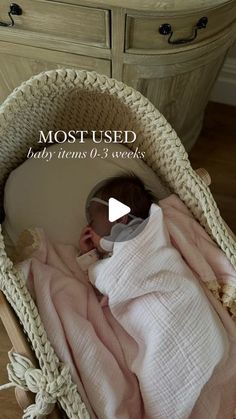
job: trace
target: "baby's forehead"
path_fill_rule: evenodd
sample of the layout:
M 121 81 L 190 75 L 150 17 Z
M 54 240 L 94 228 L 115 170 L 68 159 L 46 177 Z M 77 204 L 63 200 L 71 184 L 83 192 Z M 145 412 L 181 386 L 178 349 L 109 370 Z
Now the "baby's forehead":
M 107 209 L 106 205 L 103 204 L 95 201 L 90 201 L 88 208 L 88 213 L 94 217 L 95 217 L 101 214 L 101 213 L 105 215 L 107 213 Z

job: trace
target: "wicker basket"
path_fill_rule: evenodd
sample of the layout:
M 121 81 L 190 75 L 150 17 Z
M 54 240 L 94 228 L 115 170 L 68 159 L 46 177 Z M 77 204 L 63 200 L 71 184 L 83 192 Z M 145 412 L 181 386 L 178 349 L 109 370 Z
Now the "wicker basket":
M 226 228 L 210 190 L 192 168 L 185 150 L 175 132 L 165 119 L 151 103 L 138 92 L 122 83 L 93 72 L 60 69 L 41 73 L 25 82 L 10 95 L 0 107 L 0 165 L 1 211 L 3 203 L 3 192 L 4 184 L 10 172 L 25 160 L 30 146 L 35 150 L 46 146 L 38 143 L 39 131 L 76 130 L 134 130 L 137 135 L 135 146 L 145 153 L 145 161 L 169 188 L 180 197 L 201 224 L 224 252 L 236 269 L 236 243 Z M 31 378 L 37 381 L 35 386 L 36 404 L 27 409 L 24 418 L 39 417 L 50 412 L 55 402 L 59 402 L 69 418 L 89 418 L 88 414 L 75 385 L 73 384 L 67 367 L 61 364 L 48 340 L 34 303 L 30 296 L 23 279 L 6 254 L 2 235 L 0 229 L 0 287 L 16 313 L 31 343 L 40 367 L 37 371 L 25 361 L 25 368 L 33 371 Z M 11 379 L 26 389 L 30 383 L 24 377 L 18 377 L 13 367 Z M 228 306 L 235 304 L 235 295 L 230 299 Z M 19 364 L 19 359 L 14 359 L 15 365 Z M 41 378 L 36 380 L 36 371 Z M 223 290 L 223 294 L 227 296 L 227 290 Z M 129 148 L 135 147 L 130 143 Z

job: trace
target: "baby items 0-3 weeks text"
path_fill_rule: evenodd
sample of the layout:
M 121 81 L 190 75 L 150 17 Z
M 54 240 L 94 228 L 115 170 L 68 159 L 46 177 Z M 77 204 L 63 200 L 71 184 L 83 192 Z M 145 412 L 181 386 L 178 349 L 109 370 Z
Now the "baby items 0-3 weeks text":
M 44 147 L 43 149 L 35 151 L 30 147 L 27 154 L 27 159 L 42 159 L 48 162 L 53 158 L 64 159 L 83 159 L 87 158 L 96 159 L 104 159 L 108 158 L 117 159 L 142 159 L 145 155 L 145 151 L 140 151 L 138 147 L 132 151 L 127 149 L 127 151 L 119 150 L 112 151 L 107 148 L 104 148 L 100 151 L 95 147 L 90 150 L 72 151 L 63 149 L 62 147 L 58 150 L 51 150 L 50 151 L 51 147 Z

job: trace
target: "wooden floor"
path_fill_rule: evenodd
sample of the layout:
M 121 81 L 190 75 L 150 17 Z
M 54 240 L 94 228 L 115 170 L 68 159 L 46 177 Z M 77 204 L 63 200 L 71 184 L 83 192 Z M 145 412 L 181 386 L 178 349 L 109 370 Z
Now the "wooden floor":
M 196 144 L 191 151 L 190 158 L 193 168 L 204 167 L 210 174 L 212 181 L 210 188 L 217 203 L 222 216 L 233 232 L 236 233 L 236 107 L 229 106 L 210 102 L 206 111 L 204 124 L 201 135 Z
M 0 392 L 0 419 L 18 419 L 22 418 L 21 410 L 18 406 L 14 394 L 14 389 L 7 389 L 9 390 L 4 390 Z M 8 379 L 6 370 L 6 366 L 8 359 L 7 353 L 11 347 L 9 340 L 6 334 L 1 322 L 0 323 L 0 384 L 4 384 L 8 382 Z
M 191 161 L 194 168 L 203 167 L 208 170 L 212 178 L 212 184 L 211 189 L 221 211 L 223 217 L 234 232 L 236 232 L 236 131 L 235 127 L 236 119 L 236 107 L 231 107 L 214 103 L 210 103 L 207 108 L 203 129 L 200 137 L 190 154 Z M 21 417 L 20 410 L 15 401 L 13 390 L 6 390 L 0 393 L 0 419 L 18 419 Z M 7 382 L 7 375 L 5 369 L 7 361 L 7 351 L 12 347 L 1 324 L 0 325 L 0 384 Z

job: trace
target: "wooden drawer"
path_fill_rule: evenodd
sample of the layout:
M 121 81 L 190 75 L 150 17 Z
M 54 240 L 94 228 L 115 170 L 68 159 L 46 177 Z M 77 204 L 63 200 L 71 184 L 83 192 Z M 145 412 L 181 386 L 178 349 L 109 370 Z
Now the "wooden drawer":
M 100 59 L 92 57 L 50 50 L 48 49 L 23 45 L 0 41 L 0 104 L 9 95 L 14 88 L 20 85 L 23 81 L 27 80 L 34 75 L 44 71 L 59 68 L 73 68 L 82 70 L 95 71 L 101 74 L 104 74 L 110 77 L 111 75 L 111 64 L 110 60 Z
M 232 1 L 226 5 L 213 9 L 189 14 L 172 16 L 172 14 L 159 16 L 147 15 L 141 15 L 128 13 L 126 17 L 126 35 L 125 50 L 130 52 L 139 53 L 149 53 L 153 53 L 157 50 L 174 49 L 181 47 L 198 43 L 221 31 L 236 19 L 236 2 Z M 169 35 L 160 35 L 159 30 L 160 26 L 167 23 L 170 24 L 173 31 L 172 40 L 175 41 L 181 39 L 191 38 L 194 34 L 194 30 L 193 29 L 202 17 L 208 17 L 208 22 L 206 28 L 197 30 L 197 35 L 195 39 L 186 43 L 172 44 L 167 43 Z
M 109 20 L 110 16 L 108 10 L 105 10 L 52 1 L 34 0 L 17 0 L 17 4 L 21 7 L 23 12 L 21 16 L 13 16 L 15 22 L 15 26 L 11 28 L 1 28 L 1 31 L 19 31 L 29 33 L 33 32 L 43 36 L 47 35 L 51 39 L 62 39 L 66 41 L 105 48 L 110 48 Z M 8 13 L 10 4 L 9 0 L 1 0 L 0 5 L 0 21 L 9 22 Z

